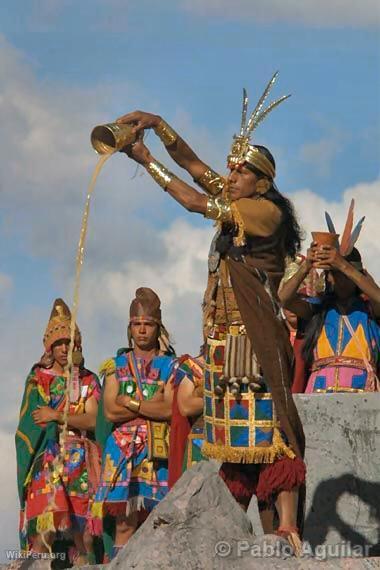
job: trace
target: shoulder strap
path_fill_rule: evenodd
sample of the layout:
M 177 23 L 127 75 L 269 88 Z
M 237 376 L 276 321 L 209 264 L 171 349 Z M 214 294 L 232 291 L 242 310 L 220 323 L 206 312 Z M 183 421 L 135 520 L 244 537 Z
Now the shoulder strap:
M 136 381 L 137 392 L 140 400 L 144 400 L 142 385 L 142 381 L 135 356 L 133 351 L 129 351 L 127 355 L 127 359 L 132 375 Z

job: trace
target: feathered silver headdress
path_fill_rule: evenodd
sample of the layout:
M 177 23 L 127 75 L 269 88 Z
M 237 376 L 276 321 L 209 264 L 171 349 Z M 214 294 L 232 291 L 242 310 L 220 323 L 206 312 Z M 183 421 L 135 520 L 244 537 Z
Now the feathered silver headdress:
M 240 131 L 239 135 L 234 135 L 231 150 L 228 156 L 228 165 L 233 166 L 247 162 L 252 164 L 269 177 L 273 179 L 275 175 L 275 170 L 273 164 L 261 153 L 256 148 L 249 144 L 253 132 L 277 106 L 290 97 L 290 95 L 285 95 L 271 103 L 265 109 L 264 106 L 276 80 L 279 72 L 276 72 L 267 85 L 256 106 L 247 121 L 248 99 L 246 89 L 243 89 L 243 99 L 241 123 Z

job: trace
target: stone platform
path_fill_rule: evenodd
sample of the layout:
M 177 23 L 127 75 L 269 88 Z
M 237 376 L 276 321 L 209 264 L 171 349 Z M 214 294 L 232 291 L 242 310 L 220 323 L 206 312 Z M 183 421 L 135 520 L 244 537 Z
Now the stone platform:
M 304 539 L 309 542 L 312 548 L 325 544 L 342 546 L 346 543 L 361 546 L 368 556 L 375 555 L 380 557 L 380 394 L 317 394 L 309 395 L 299 394 L 294 397 L 304 428 L 306 439 L 307 489 Z M 253 500 L 249 512 L 255 532 L 260 532 L 261 526 L 258 520 L 256 507 Z

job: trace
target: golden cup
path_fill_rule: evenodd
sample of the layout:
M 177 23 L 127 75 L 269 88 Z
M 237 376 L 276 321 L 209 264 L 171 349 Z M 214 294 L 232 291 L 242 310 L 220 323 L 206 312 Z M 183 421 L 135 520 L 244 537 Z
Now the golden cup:
M 313 241 L 317 243 L 318 247 L 325 245 L 329 245 L 338 249 L 339 247 L 339 243 L 338 239 L 340 234 L 337 234 L 329 232 L 311 232 L 312 237 Z M 329 270 L 331 266 L 325 265 L 327 266 L 319 266 L 319 269 Z
M 136 134 L 132 130 L 134 126 L 130 124 L 108 123 L 110 124 L 98 125 L 92 130 L 91 137 L 91 143 L 96 152 L 101 155 L 110 154 L 121 149 L 125 146 L 136 141 Z
M 323 245 L 329 245 L 334 247 L 338 247 L 339 245 L 338 239 L 340 234 L 337 234 L 329 232 L 311 232 L 312 238 L 314 242 L 316 242 L 318 246 Z

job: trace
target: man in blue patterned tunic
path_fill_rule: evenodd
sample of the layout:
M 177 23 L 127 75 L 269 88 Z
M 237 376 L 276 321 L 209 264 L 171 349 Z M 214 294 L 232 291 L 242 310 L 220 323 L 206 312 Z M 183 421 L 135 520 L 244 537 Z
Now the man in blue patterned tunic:
M 98 535 L 105 531 L 112 536 L 114 546 L 112 552 L 105 539 L 105 546 L 109 557 L 114 556 L 119 548 L 124 546 L 139 524 L 168 492 L 167 449 L 167 422 L 171 416 L 171 389 L 165 387 L 171 375 L 175 359 L 174 352 L 169 343 L 169 337 L 161 319 L 160 299 L 150 288 L 139 288 L 131 304 L 128 332 L 130 348 L 118 350 L 117 356 L 104 362 L 101 372 L 104 377 L 103 404 L 99 421 L 104 416 L 107 435 L 97 425 L 97 436 L 103 445 L 102 468 L 101 479 L 91 511 L 93 533 Z M 109 522 L 113 522 L 113 533 L 109 531 Z

